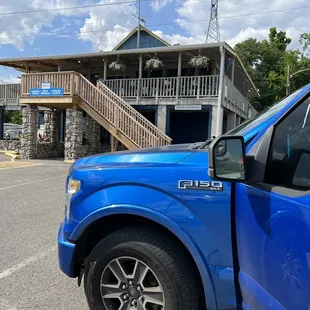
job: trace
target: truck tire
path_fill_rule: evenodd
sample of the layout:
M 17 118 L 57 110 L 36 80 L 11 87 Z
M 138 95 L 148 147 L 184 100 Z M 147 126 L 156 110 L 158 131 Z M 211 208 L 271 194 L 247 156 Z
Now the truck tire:
M 172 239 L 166 235 L 144 227 L 128 227 L 113 232 L 98 243 L 85 262 L 84 288 L 90 310 L 127 310 L 131 309 L 144 310 L 198 310 L 202 290 L 199 284 L 201 282 L 197 274 L 195 266 L 186 257 L 186 252 Z

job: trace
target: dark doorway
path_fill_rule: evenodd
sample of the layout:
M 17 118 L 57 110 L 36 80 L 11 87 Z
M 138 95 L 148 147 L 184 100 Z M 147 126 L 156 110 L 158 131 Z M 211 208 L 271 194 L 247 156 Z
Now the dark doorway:
M 170 115 L 170 126 L 169 135 L 173 140 L 173 144 L 187 143 L 191 143 L 203 141 L 207 140 L 209 135 L 209 110 L 195 111 L 190 112 L 188 111 L 179 111 L 171 110 Z
M 133 106 L 136 110 L 153 124 L 155 125 L 156 119 L 156 107 L 152 106 Z

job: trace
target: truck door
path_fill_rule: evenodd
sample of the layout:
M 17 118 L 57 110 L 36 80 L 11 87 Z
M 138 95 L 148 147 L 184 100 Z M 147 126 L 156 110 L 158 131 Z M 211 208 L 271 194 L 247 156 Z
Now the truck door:
M 310 310 L 310 275 L 309 271 L 310 255 L 310 111 L 310 99 L 308 98 L 284 116 L 270 130 L 254 147 L 256 159 L 260 160 L 260 164 L 253 167 L 252 173 L 262 174 L 263 176 L 260 182 L 248 182 L 252 185 L 236 183 L 235 206 L 235 221 L 236 225 L 237 257 L 240 269 L 238 274 L 241 294 L 244 309 L 267 309 Z

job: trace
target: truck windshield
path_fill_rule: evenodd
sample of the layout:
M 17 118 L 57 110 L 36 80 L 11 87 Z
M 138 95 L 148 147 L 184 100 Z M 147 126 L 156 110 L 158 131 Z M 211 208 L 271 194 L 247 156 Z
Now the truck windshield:
M 233 129 L 224 134 L 227 135 L 245 135 L 245 134 L 261 124 L 262 124 L 268 119 L 275 115 L 277 113 L 293 99 L 302 89 L 303 88 L 301 88 L 285 98 L 263 111 L 257 114 L 257 115 L 241 124 Z

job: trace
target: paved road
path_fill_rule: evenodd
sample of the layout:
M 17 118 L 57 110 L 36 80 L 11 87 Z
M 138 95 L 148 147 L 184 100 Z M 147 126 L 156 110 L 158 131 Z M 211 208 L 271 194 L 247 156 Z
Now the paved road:
M 5 162 L 10 160 L 10 158 L 2 154 L 0 154 L 0 162 Z
M 78 287 L 75 279 L 69 279 L 58 270 L 57 251 L 56 245 L 58 228 L 64 212 L 64 182 L 69 166 L 58 161 L 46 161 L 44 162 L 34 162 L 43 164 L 29 167 L 11 168 L 0 170 L 0 210 L 1 214 L 0 235 L 0 310 L 20 310 L 33 309 L 56 310 L 60 309 L 69 310 L 87 310 L 83 289 Z

